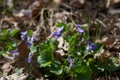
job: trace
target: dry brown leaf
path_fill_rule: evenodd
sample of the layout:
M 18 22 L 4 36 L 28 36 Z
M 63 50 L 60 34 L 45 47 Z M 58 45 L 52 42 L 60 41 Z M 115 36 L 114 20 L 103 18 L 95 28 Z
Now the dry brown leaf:
M 5 17 L 2 22 L 2 24 L 8 23 L 9 24 L 13 24 L 11 25 L 17 26 L 18 24 L 19 21 L 20 23 L 20 19 L 17 18 L 15 19 L 11 17 L 10 18 L 6 17 Z M 18 22 L 17 23 L 17 21 L 18 21 Z
M 57 50 L 53 53 L 56 59 L 60 61 L 63 61 L 64 59 L 65 53 L 68 51 L 69 45 L 63 38 L 64 37 L 61 37 L 56 40 L 59 42 L 58 46 L 58 50 Z
M 23 41 L 25 40 L 21 41 L 18 47 L 19 55 L 19 56 L 16 62 L 16 66 L 23 67 L 28 67 L 29 65 L 27 61 L 28 53 L 29 55 L 29 50 L 27 45 L 25 41 Z
M 115 37 L 111 37 L 105 36 L 102 40 L 102 44 L 106 47 L 110 47 L 114 45 L 115 43 L 116 45 L 117 39 Z
M 27 10 L 23 9 L 18 13 L 13 13 L 14 18 L 18 17 L 19 18 L 30 19 L 32 15 L 32 10 L 26 9 Z
M 3 77 L 6 77 L 10 72 L 13 68 L 13 64 L 12 66 L 13 62 L 9 62 L 5 63 L 2 67 L 3 75 Z
M 69 47 L 69 44 L 62 38 L 64 37 L 60 37 L 58 40 L 59 43 L 58 46 L 59 49 L 63 49 L 64 51 L 68 51 Z M 61 53 L 62 56 L 66 54 L 62 53 Z
M 120 1 L 120 0 L 107 0 L 106 5 L 107 8 L 116 3 L 119 3 Z
M 103 52 L 95 54 L 94 57 L 94 59 L 98 60 L 104 63 L 107 63 L 109 58 L 111 55 L 109 52 L 110 51 L 104 50 Z
M 80 3 L 83 4 L 87 1 L 85 0 L 79 0 Z
M 0 80 L 26 80 L 27 76 L 28 75 L 23 73 L 21 74 L 14 73 L 5 77 L 0 78 Z
M 120 2 L 120 0 L 111 0 L 111 2 L 112 4 Z
M 60 4 L 62 3 L 62 0 L 53 0 L 54 3 L 59 5 Z
M 39 0 L 41 1 L 36 1 L 31 5 L 32 13 L 32 19 L 34 19 L 40 15 L 40 13 L 39 13 L 41 9 L 46 5 L 43 4 L 45 4 L 43 0 Z

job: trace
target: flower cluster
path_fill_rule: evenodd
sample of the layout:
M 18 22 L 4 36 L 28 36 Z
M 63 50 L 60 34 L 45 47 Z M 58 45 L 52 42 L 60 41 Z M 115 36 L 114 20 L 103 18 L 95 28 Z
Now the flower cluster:
M 38 41 L 38 39 L 33 36 L 31 37 L 28 36 L 28 32 L 26 30 L 25 32 L 21 32 L 21 36 L 22 40 L 25 40 L 28 47 L 29 48 L 32 46 L 34 41 Z M 32 62 L 32 58 L 33 54 L 34 53 L 30 52 L 27 59 L 28 63 L 31 63 Z
M 25 40 L 28 47 L 29 49 L 31 47 L 34 41 L 38 41 L 38 39 L 33 36 L 31 37 L 28 36 L 28 31 L 24 31 L 26 32 L 21 32 L 21 36 L 22 40 Z
M 29 49 L 31 46 L 32 46 L 34 41 L 38 41 L 38 39 L 33 36 L 31 37 L 28 36 L 28 31 L 24 31 L 26 32 L 21 32 L 21 36 L 22 40 L 24 40 L 26 43 Z M 18 50 L 15 50 L 11 51 L 12 56 L 13 54 L 14 60 L 18 58 L 19 54 L 19 51 Z M 30 52 L 27 59 L 28 63 L 31 63 L 32 61 L 32 59 L 33 53 Z

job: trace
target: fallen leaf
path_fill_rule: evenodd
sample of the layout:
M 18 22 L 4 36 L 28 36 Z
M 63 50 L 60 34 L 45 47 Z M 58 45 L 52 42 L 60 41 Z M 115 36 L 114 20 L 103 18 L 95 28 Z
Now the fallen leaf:
M 62 38 L 64 37 L 59 37 L 61 38 L 57 39 L 59 43 L 58 46 L 58 48 L 63 50 L 64 51 L 68 51 L 69 47 L 69 44 Z M 61 52 L 61 54 L 60 52 L 61 56 L 65 55 L 66 54 Z M 58 50 L 58 52 L 59 52 L 59 51 Z
M 114 37 L 110 37 L 106 36 L 101 40 L 103 41 L 101 41 L 104 46 L 106 47 L 110 47 L 114 45 L 115 43 L 116 45 L 117 39 Z
M 18 59 L 16 61 L 16 66 L 23 67 L 28 67 L 29 65 L 27 61 L 28 53 L 29 55 L 29 50 L 27 45 L 25 41 L 23 41 L 25 40 L 21 41 L 18 47 L 19 55 Z
M 98 60 L 104 63 L 107 63 L 111 55 L 109 52 L 110 51 L 104 50 L 103 52 L 95 54 L 94 57 L 94 59 Z
M 40 11 L 44 6 L 44 1 L 42 0 L 38 1 L 36 1 L 31 5 L 32 13 L 32 19 L 34 19 L 40 15 L 39 13 Z
M 3 75 L 3 77 L 6 77 L 11 71 L 13 68 L 13 64 L 12 66 L 13 62 L 9 62 L 5 63 L 2 67 Z

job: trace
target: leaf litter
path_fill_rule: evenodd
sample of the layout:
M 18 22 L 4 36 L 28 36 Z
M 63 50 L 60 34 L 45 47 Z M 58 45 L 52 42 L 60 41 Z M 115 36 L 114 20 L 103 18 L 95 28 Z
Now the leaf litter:
M 117 57 L 120 60 L 120 46 L 119 48 L 120 43 L 120 39 L 119 34 L 120 36 L 119 30 L 120 32 L 120 27 L 119 21 L 120 23 L 119 17 L 119 13 L 120 13 L 118 9 L 120 8 L 119 5 L 116 9 L 115 3 L 116 4 L 120 2 L 119 0 L 106 0 L 108 1 L 101 0 L 97 1 L 97 0 L 71 0 L 64 0 L 66 1 L 60 0 L 53 0 L 53 2 L 51 2 L 48 0 L 25 0 L 21 1 L 17 1 L 15 7 L 11 16 L 10 16 L 3 14 L 2 13 L 2 17 L 0 16 L 1 21 L 0 26 L 1 30 L 5 28 L 10 28 L 19 27 L 21 31 L 32 29 L 35 31 L 34 35 L 39 38 L 40 42 L 41 42 L 49 38 L 50 34 L 55 30 L 57 22 L 58 23 L 63 22 L 67 23 L 73 21 L 73 20 L 77 23 L 84 24 L 88 24 L 91 31 L 90 35 L 93 36 L 92 40 L 96 39 L 95 35 L 93 31 L 97 32 L 97 28 L 93 25 L 99 25 L 98 28 L 101 28 L 101 33 L 99 34 L 103 37 L 104 36 L 107 36 L 102 39 L 100 39 L 100 43 L 101 41 L 105 48 L 105 50 L 103 52 L 96 54 L 94 58 L 106 63 L 109 57 L 112 56 L 112 57 L 117 55 Z M 3 73 L 6 77 L 9 80 L 16 78 L 22 80 L 24 80 L 27 76 L 29 74 L 24 74 L 25 71 L 20 75 L 14 72 L 14 67 L 13 63 L 17 66 L 26 69 L 30 66 L 27 62 L 25 58 L 27 58 L 29 51 L 24 41 L 21 41 L 19 47 L 18 47 L 20 55 L 18 59 L 14 62 L 9 62 L 4 56 L 2 60 L 0 63 L 2 63 L 2 67 L 1 68 Z M 61 40 L 59 40 L 59 46 L 60 50 L 56 51 L 58 53 L 63 53 L 59 55 L 63 56 L 65 53 L 64 54 L 63 50 L 68 51 L 68 45 L 65 41 Z M 33 68 L 33 74 L 37 76 L 38 76 L 38 74 L 42 75 L 41 74 L 38 69 L 38 64 L 37 66 L 36 62 L 35 60 L 32 64 L 36 65 Z M 109 78 L 113 76 L 108 75 L 108 77 L 101 75 L 101 77 L 97 77 L 97 78 L 93 80 L 106 80 L 106 79 L 110 80 L 112 79 Z M 7 5 L 5 1 L 3 5 L 2 4 L 2 8 L 12 6 L 13 4 L 12 2 L 8 0 L 9 1 L 5 0 L 7 1 Z M 113 79 L 112 80 L 119 80 L 118 78 L 120 73 L 116 72 L 115 72 L 118 77 L 115 78 Z M 89 17 L 91 18 L 91 22 L 86 18 Z M 20 76 L 24 77 L 24 79 L 20 79 Z M 120 61 L 119 61 L 118 62 L 120 65 Z M 13 74 L 10 75 L 10 73 L 13 73 Z M 53 4 L 56 3 L 56 5 Z M 20 5 L 18 6 L 16 6 L 16 5 Z M 100 23 L 95 23 L 98 22 Z M 5 59 L 5 63 L 4 61 Z M 37 71 L 36 69 L 37 67 Z

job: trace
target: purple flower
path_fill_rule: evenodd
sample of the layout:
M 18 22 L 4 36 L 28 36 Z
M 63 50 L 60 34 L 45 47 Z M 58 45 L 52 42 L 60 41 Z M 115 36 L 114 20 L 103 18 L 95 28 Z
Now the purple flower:
M 68 59 L 67 59 L 70 64 L 69 67 L 70 70 L 72 68 L 74 64 L 72 63 L 74 63 L 73 58 L 72 60 L 69 56 Z
M 35 41 L 39 41 L 37 40 L 39 39 L 34 36 L 32 36 L 31 41 L 34 42 Z
M 53 33 L 53 36 L 57 38 L 57 39 L 62 36 L 62 32 L 64 28 L 65 27 L 61 27 L 60 29 L 59 27 L 57 31 Z
M 21 36 L 22 40 L 29 40 L 30 39 L 28 35 L 28 31 L 24 31 L 26 32 L 21 32 Z
M 26 32 L 21 32 L 21 36 L 22 40 L 25 40 L 28 47 L 29 49 L 32 45 L 34 40 L 35 42 L 36 38 L 34 37 L 30 38 L 28 35 L 28 31 L 24 31 Z
M 19 53 L 18 50 L 13 50 L 10 52 L 13 56 L 13 58 L 14 60 L 18 58 Z
M 32 45 L 34 43 L 31 41 L 26 41 L 26 43 L 29 49 Z
M 29 53 L 27 60 L 29 64 L 30 62 L 31 64 L 32 60 L 33 53 Z
M 76 27 L 77 27 L 77 31 L 81 33 L 84 33 L 85 31 L 82 27 L 81 25 L 77 24 Z
M 92 41 L 88 41 L 87 44 L 87 45 L 86 49 L 91 51 L 92 53 L 96 48 L 97 50 L 97 45 L 96 44 L 91 42 Z

